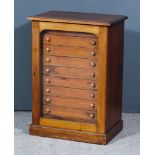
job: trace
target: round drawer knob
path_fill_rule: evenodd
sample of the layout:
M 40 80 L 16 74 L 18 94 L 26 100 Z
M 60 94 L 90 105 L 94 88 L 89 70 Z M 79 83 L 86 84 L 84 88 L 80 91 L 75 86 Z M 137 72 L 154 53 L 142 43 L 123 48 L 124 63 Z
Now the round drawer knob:
M 50 71 L 50 69 L 48 68 L 46 68 L 46 72 L 49 73 Z
M 95 73 L 93 72 L 89 74 L 93 77 L 95 77 Z
M 47 93 L 50 93 L 50 89 L 48 87 L 46 90 Z
M 94 114 L 90 114 L 88 115 L 92 118 L 94 118 Z
M 46 52 L 50 52 L 50 48 L 46 48 Z
M 50 98 L 46 98 L 46 102 L 49 103 L 50 102 Z
M 50 112 L 50 108 L 47 108 L 46 111 L 48 114 Z
M 50 41 L 50 37 L 46 37 L 46 41 Z
M 96 54 L 93 50 L 91 53 L 92 56 L 95 56 Z
M 49 83 L 50 83 L 50 79 L 46 79 L 46 82 Z
M 91 97 L 94 98 L 95 96 L 95 94 L 93 93 L 91 93 Z
M 96 66 L 95 62 L 91 62 L 91 66 L 94 67 Z
M 93 87 L 95 87 L 95 83 L 91 83 L 91 87 L 95 88 Z
M 96 41 L 94 39 L 91 43 L 92 45 L 96 45 Z
M 50 62 L 50 58 L 46 58 L 46 61 L 49 62 Z
M 93 109 L 95 106 L 95 104 L 91 103 L 90 105 Z

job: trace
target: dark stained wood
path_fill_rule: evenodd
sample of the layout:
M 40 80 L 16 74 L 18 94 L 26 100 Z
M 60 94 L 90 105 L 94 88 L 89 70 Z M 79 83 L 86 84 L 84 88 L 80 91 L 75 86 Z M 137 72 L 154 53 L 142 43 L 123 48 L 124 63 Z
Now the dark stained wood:
M 43 68 L 43 73 L 46 75 L 51 75 L 60 76 L 69 77 L 83 79 L 88 79 L 97 80 L 97 70 L 93 68 L 94 69 L 82 69 L 70 67 L 59 66 L 51 65 L 44 65 Z
M 94 25 L 111 26 L 118 23 L 123 21 L 128 18 L 126 16 L 118 15 L 99 14 L 93 13 L 88 13 L 72 12 L 54 11 L 49 11 L 38 15 L 29 17 L 28 19 L 30 20 L 47 21 L 52 22 L 69 23 L 86 24 Z
M 93 49 L 93 46 L 90 50 L 90 48 L 71 47 L 61 46 L 45 45 L 44 45 L 43 49 L 43 53 L 47 55 L 62 56 L 72 57 L 85 58 L 91 58 L 89 59 L 96 57 L 97 57 L 97 49 L 95 46 Z
M 58 96 L 59 98 L 59 96 L 62 97 L 72 98 L 83 99 L 96 100 L 97 96 L 97 92 L 92 90 L 79 89 L 69 88 L 62 87 L 50 86 L 44 86 L 43 91 L 44 89 L 44 95 Z M 50 91 L 48 94 L 46 90 L 49 89 Z
M 122 111 L 122 95 L 123 69 L 123 54 L 124 34 L 124 23 L 121 23 L 121 24 L 114 26 L 110 27 L 108 30 L 108 46 L 107 65 L 107 87 L 106 91 L 107 95 L 106 100 L 106 121 L 107 119 L 106 126 L 106 130 L 107 130 L 113 126 L 116 123 L 122 119 L 121 117 Z
M 93 110 L 95 109 L 96 111 L 97 105 L 96 101 L 83 99 L 74 99 L 70 98 L 58 97 L 54 97 L 47 95 L 43 97 L 43 104 L 51 105 L 61 107 L 72 108 L 84 110 Z
M 60 76 L 50 76 L 44 75 L 43 78 L 43 85 L 45 86 L 49 85 L 47 86 L 59 86 L 73 88 L 86 89 L 97 90 L 97 85 L 96 81 L 88 80 L 80 79 L 64 77 Z
M 97 67 L 97 61 L 95 57 L 94 60 L 85 59 L 77 58 L 63 57 L 51 56 L 47 55 L 43 55 L 43 61 L 44 65 L 52 65 L 61 66 L 72 67 L 79 68 L 92 69 Z M 92 66 L 92 63 L 94 63 L 94 66 Z

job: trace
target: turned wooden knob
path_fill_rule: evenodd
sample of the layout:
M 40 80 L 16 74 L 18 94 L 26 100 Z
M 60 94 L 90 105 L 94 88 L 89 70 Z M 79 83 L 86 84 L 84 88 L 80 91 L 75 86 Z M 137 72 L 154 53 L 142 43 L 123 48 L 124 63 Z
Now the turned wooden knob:
M 95 73 L 93 72 L 89 74 L 93 77 L 95 77 Z
M 50 89 L 48 87 L 46 90 L 47 93 L 50 93 Z
M 50 62 L 50 58 L 47 57 L 46 60 L 48 62 Z
M 50 108 L 46 108 L 46 112 L 49 113 L 50 112 Z
M 95 83 L 91 83 L 91 87 L 94 88 L 95 87 Z
M 96 54 L 93 50 L 91 53 L 92 56 L 95 56 Z
M 93 108 L 96 106 L 94 105 L 96 104 L 92 103 L 89 105 Z
M 94 67 L 96 66 L 95 62 L 91 62 L 91 66 Z
M 46 41 L 50 41 L 50 37 L 46 37 Z
M 47 78 L 46 81 L 48 83 L 50 83 L 50 79 Z
M 50 69 L 48 68 L 46 68 L 46 72 L 49 73 L 50 71 Z
M 94 39 L 91 43 L 92 45 L 96 45 L 96 41 Z
M 46 52 L 50 52 L 50 48 L 47 47 L 46 50 Z
M 50 103 L 48 102 L 50 102 L 50 98 L 46 98 L 46 102 Z
M 91 97 L 94 98 L 95 96 L 95 94 L 93 93 L 91 93 Z
M 95 115 L 94 114 L 90 114 L 88 115 L 92 118 L 94 118 Z

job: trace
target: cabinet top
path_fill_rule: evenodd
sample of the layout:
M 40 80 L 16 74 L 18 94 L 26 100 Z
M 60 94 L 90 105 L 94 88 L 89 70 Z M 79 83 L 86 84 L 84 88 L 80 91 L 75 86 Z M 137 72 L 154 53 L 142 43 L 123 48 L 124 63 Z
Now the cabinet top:
M 34 21 L 34 20 L 39 21 L 48 21 L 53 22 L 70 23 L 83 24 L 96 25 L 109 26 L 114 25 L 118 23 L 127 19 L 127 16 L 117 15 L 104 14 L 90 13 L 72 12 L 56 11 L 50 11 L 37 15 L 28 17 L 28 19 Z

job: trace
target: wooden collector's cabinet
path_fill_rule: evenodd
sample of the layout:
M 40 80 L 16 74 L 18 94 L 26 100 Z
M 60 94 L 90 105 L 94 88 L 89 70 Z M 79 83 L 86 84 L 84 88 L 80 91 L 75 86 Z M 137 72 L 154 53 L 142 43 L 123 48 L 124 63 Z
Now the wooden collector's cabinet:
M 122 82 L 123 60 L 124 25 L 124 20 L 128 18 L 126 16 L 83 13 L 52 11 L 27 18 L 32 21 L 32 123 L 29 130 L 30 134 L 35 135 L 79 141 L 101 144 L 105 144 L 113 138 L 117 133 L 121 131 L 123 124 L 121 116 L 122 110 Z

